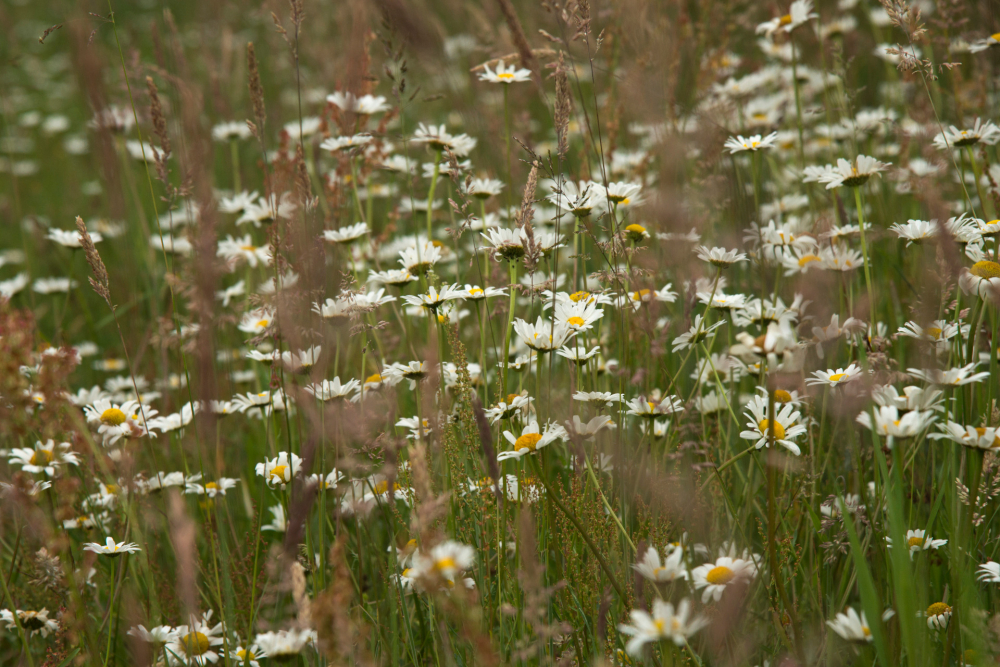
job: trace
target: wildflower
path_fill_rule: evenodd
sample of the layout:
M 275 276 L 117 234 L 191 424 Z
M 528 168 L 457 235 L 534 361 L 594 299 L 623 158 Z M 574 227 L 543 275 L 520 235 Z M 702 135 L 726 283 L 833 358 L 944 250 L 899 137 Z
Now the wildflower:
M 969 129 L 962 129 L 952 126 L 935 136 L 933 142 L 938 149 L 959 148 L 982 143 L 989 145 L 993 145 L 1000 141 L 1000 128 L 991 121 L 983 122 L 981 118 L 976 118 L 974 125 Z
M 62 246 L 72 248 L 81 248 L 82 235 L 78 230 L 67 231 L 56 228 L 49 228 L 46 238 L 53 241 Z M 90 232 L 89 235 L 94 244 L 101 242 L 102 238 L 101 234 L 97 232 Z
M 837 634 L 847 641 L 869 643 L 873 641 L 873 636 L 863 611 L 860 616 L 853 608 L 848 607 L 845 613 L 838 613 L 833 621 L 827 621 L 827 625 Z
M 538 423 L 533 420 L 521 430 L 521 435 L 516 437 L 509 431 L 505 430 L 502 435 L 515 449 L 501 452 L 496 456 L 499 463 L 511 458 L 519 459 L 525 455 L 536 451 L 558 440 L 566 440 L 568 435 L 563 427 L 555 424 L 546 424 L 544 432 L 540 430 Z
M 936 416 L 931 412 L 915 410 L 908 412 L 900 418 L 898 410 L 895 406 L 882 406 L 872 412 L 864 411 L 859 414 L 856 421 L 872 431 L 872 413 L 874 413 L 875 423 L 875 429 L 880 435 L 889 438 L 887 445 L 891 448 L 895 438 L 913 438 L 926 429 L 936 420 Z
M 630 624 L 619 624 L 619 631 L 632 637 L 626 645 L 626 651 L 633 656 L 640 656 L 645 645 L 669 639 L 679 646 L 684 646 L 690 637 L 708 624 L 708 620 L 701 616 L 691 617 L 691 604 L 689 599 L 682 600 L 676 610 L 672 603 L 658 599 L 654 601 L 651 613 L 635 609 L 630 612 Z
M 254 642 L 262 652 L 262 657 L 266 657 L 276 662 L 287 662 L 300 655 L 305 647 L 316 642 L 316 634 L 314 630 L 306 629 L 299 630 L 295 629 L 272 631 L 256 635 Z
M 552 323 L 547 323 L 539 316 L 534 325 L 520 318 L 516 318 L 513 324 L 514 331 L 528 347 L 540 353 L 548 352 L 560 348 L 577 333 L 569 325 L 558 322 Z
M 979 40 L 969 45 L 969 52 L 976 53 L 995 47 L 1000 46 L 1000 33 L 996 33 L 981 40 Z
M 448 540 L 434 546 L 428 555 L 418 550 L 413 556 L 412 560 L 413 578 L 418 579 L 441 579 L 448 585 L 453 585 L 458 577 L 464 572 L 472 568 L 475 562 L 475 552 L 472 547 L 452 540 Z
M 974 362 L 962 367 L 942 370 L 938 369 L 922 369 L 910 368 L 906 370 L 909 374 L 930 384 L 945 386 L 961 386 L 982 381 L 990 375 L 988 371 L 973 373 L 978 364 Z
M 889 229 L 897 234 L 898 238 L 907 240 L 907 246 L 911 245 L 915 242 L 922 241 L 937 236 L 941 228 L 936 221 L 926 221 L 910 219 L 905 224 L 895 223 Z
M 952 608 L 944 602 L 936 602 L 929 605 L 925 613 L 927 620 L 927 624 L 929 629 L 941 631 L 947 629 L 948 624 L 952 614 Z
M 587 423 L 583 423 L 577 415 L 573 415 L 572 421 L 565 421 L 568 434 L 575 439 L 584 440 L 591 439 L 602 430 L 607 429 L 614 429 L 618 427 L 609 416 L 603 415 L 599 415 L 592 418 Z
M 283 505 L 277 505 L 269 508 L 272 518 L 270 522 L 261 526 L 261 531 L 284 533 L 287 529 L 287 517 Z
M 111 537 L 107 537 L 104 546 L 98 543 L 90 542 L 83 545 L 84 551 L 91 551 L 101 555 L 105 555 L 111 557 L 116 557 L 124 553 L 130 553 L 142 551 L 135 543 L 117 542 Z
M 431 242 L 423 242 L 414 247 L 408 247 L 399 252 L 399 264 L 404 268 L 407 273 L 412 274 L 416 276 L 421 275 L 442 259 L 442 252 L 440 247 Z
M 874 158 L 863 155 L 859 155 L 853 164 L 843 158 L 839 159 L 836 165 L 827 165 L 814 179 L 821 183 L 825 183 L 827 189 L 834 189 L 840 187 L 859 187 L 868 181 L 870 177 L 886 170 L 891 165 L 879 161 Z M 807 178 L 804 182 L 809 182 Z
M 127 634 L 135 637 L 151 645 L 157 651 L 161 650 L 165 645 L 176 639 L 176 631 L 173 627 L 165 625 L 160 626 L 156 626 L 148 630 L 142 625 L 128 629 Z
M 332 381 L 323 379 L 323 382 L 306 385 L 303 389 L 322 401 L 341 400 L 346 398 L 351 394 L 358 390 L 360 386 L 360 382 L 356 379 L 352 379 L 347 382 L 342 384 L 338 375 Z
M 947 544 L 948 540 L 938 539 L 934 539 L 921 529 L 915 530 L 908 530 L 906 534 L 906 542 L 910 557 L 919 552 L 932 549 L 936 550 Z M 892 538 L 886 537 L 887 546 L 892 549 Z
M 778 136 L 777 132 L 773 132 L 765 137 L 758 134 L 745 138 L 741 135 L 727 139 L 724 145 L 725 148 L 729 149 L 730 154 L 734 154 L 745 151 L 750 151 L 755 152 L 759 150 L 770 148 L 774 148 Z
M 200 619 L 192 615 L 188 624 L 175 627 L 176 637 L 163 648 L 173 664 L 196 665 L 204 665 L 208 663 L 215 663 L 220 659 L 214 648 L 223 644 L 223 627 L 221 623 L 211 626 L 212 610 L 208 610 Z
M 852 363 L 846 368 L 839 368 L 835 370 L 819 371 L 813 372 L 813 378 L 807 378 L 804 382 L 808 385 L 813 385 L 840 386 L 849 382 L 857 377 L 861 373 L 861 369 L 857 365 Z
M 666 558 L 662 561 L 655 547 L 650 546 L 643 556 L 641 561 L 632 566 L 634 570 L 648 580 L 658 583 L 672 582 L 678 579 L 688 579 L 688 573 L 684 566 L 683 559 L 684 554 L 683 549 L 676 549 L 670 550 Z
M 44 638 L 59 631 L 59 623 L 54 619 L 48 618 L 48 610 L 44 608 L 38 611 L 16 610 L 17 621 L 14 620 L 14 613 L 7 609 L 0 610 L 0 622 L 4 623 L 8 630 L 16 629 L 18 621 L 29 636 L 38 633 Z
M 626 237 L 633 243 L 638 243 L 649 238 L 649 234 L 646 230 L 646 228 L 641 225 L 633 223 L 626 226 L 623 231 Z
M 608 408 L 614 403 L 619 403 L 624 401 L 624 395 L 620 393 L 600 392 L 601 391 L 589 392 L 577 391 L 572 396 L 574 400 L 585 402 L 604 403 Z
M 275 458 L 256 464 L 255 470 L 258 476 L 262 476 L 271 488 L 283 487 L 290 482 L 292 477 L 298 474 L 301 470 L 301 458 L 295 454 L 282 451 Z
M 259 265 L 268 266 L 271 261 L 270 249 L 265 246 L 256 246 L 252 243 L 251 236 L 247 234 L 241 238 L 235 238 L 230 235 L 224 240 L 219 242 L 217 256 L 226 260 L 234 269 L 240 261 L 245 261 L 250 268 L 255 268 Z
M 716 561 L 703 564 L 691 571 L 691 576 L 696 590 L 704 589 L 701 602 L 706 603 L 711 599 L 719 601 L 728 585 L 747 581 L 755 577 L 757 573 L 757 567 L 753 561 L 740 558 L 735 558 L 727 556 L 720 556 Z
M 984 583 L 1000 583 L 1000 563 L 990 560 L 980 566 L 977 572 L 977 580 Z
M 519 260 L 524 256 L 527 237 L 523 227 L 514 230 L 501 228 L 491 228 L 482 234 L 493 249 L 494 259 L 498 261 L 506 261 L 513 262 Z
M 709 248 L 700 245 L 695 248 L 695 252 L 698 258 L 719 268 L 728 268 L 734 264 L 746 261 L 746 255 L 735 250 L 729 250 L 719 247 Z
M 790 4 L 789 13 L 758 25 L 756 29 L 756 34 L 763 34 L 770 38 L 776 32 L 781 31 L 789 34 L 796 28 L 814 19 L 818 18 L 818 14 L 812 11 L 813 7 L 813 0 L 796 0 Z
M 241 319 L 238 325 L 238 329 L 243 332 L 255 335 L 262 333 L 274 324 L 274 313 L 270 309 L 264 308 L 260 308 L 244 314 Z
M 226 491 L 236 487 L 237 483 L 241 480 L 231 478 L 221 477 L 213 481 L 209 481 L 203 485 L 197 482 L 201 479 L 200 474 L 196 474 L 189 479 L 185 485 L 185 494 L 200 495 L 204 495 L 211 499 L 221 495 L 226 495 Z
M 268 657 L 258 644 L 254 643 L 246 647 L 239 645 L 234 649 L 230 650 L 229 658 L 237 665 L 242 665 L 247 663 L 252 667 L 259 667 L 259 659 Z
M 348 244 L 356 240 L 369 233 L 370 231 L 366 222 L 358 222 L 358 223 L 334 230 L 324 230 L 323 235 L 323 240 L 329 243 L 344 244 Z
M 673 344 L 672 351 L 676 353 L 689 347 L 695 347 L 700 343 L 708 338 L 710 333 L 716 329 L 726 324 L 726 320 L 721 320 L 713 324 L 706 327 L 703 323 L 703 315 L 700 314 L 695 316 L 694 322 L 689 330 L 674 339 Z
M 1000 263 L 986 259 L 980 259 L 971 268 L 964 269 L 959 278 L 959 285 L 965 294 L 975 293 L 982 298 L 989 295 L 995 297 L 1000 294 Z
M 335 91 L 334 93 L 326 97 L 326 101 L 343 110 L 361 115 L 372 115 L 385 112 L 390 108 L 384 96 L 375 96 L 368 94 L 358 97 L 350 92 Z
M 15 448 L 10 451 L 9 463 L 20 467 L 26 472 L 34 474 L 44 473 L 47 477 L 54 477 L 61 466 L 65 464 L 79 466 L 79 458 L 71 449 L 70 443 L 66 442 L 56 444 L 51 438 L 44 443 L 38 440 L 33 448 Z
M 373 141 L 373 137 L 367 133 L 355 134 L 357 135 L 333 137 L 324 140 L 320 145 L 321 149 L 334 153 L 341 151 L 349 151 L 353 149 L 361 148 Z
M 774 441 L 784 447 L 797 456 L 801 453 L 800 448 L 792 440 L 805 433 L 807 429 L 804 425 L 796 423 L 800 415 L 790 403 L 782 404 L 775 415 L 773 421 L 767 417 L 768 400 L 761 396 L 754 396 L 748 405 L 748 412 L 744 413 L 752 420 L 748 425 L 748 429 L 740 433 L 740 437 L 749 440 L 756 440 L 755 448 L 759 449 L 768 446 L 773 433 Z
M 947 439 L 969 448 L 1000 451 L 1000 427 L 981 427 L 965 426 L 948 420 L 947 424 L 939 425 L 942 432 L 929 436 L 933 439 Z
M 467 134 L 453 135 L 447 132 L 445 125 L 436 126 L 420 123 L 411 141 L 412 143 L 423 144 L 437 151 L 441 151 L 447 148 L 458 157 L 466 157 L 476 145 L 477 140 L 468 136 Z
M 625 406 L 629 408 L 627 414 L 653 419 L 661 416 L 680 412 L 683 408 L 683 403 L 677 396 L 668 396 L 664 398 L 659 402 L 649 401 L 643 396 L 639 396 L 628 401 Z
M 533 399 L 525 393 L 523 394 L 511 394 L 507 396 L 505 400 L 500 401 L 497 405 L 487 409 L 484 411 L 489 420 L 492 425 L 503 419 L 510 419 L 517 415 L 526 415 Z
M 620 207 L 633 206 L 641 203 L 640 194 L 643 186 L 639 183 L 614 182 L 609 183 L 605 191 L 606 199 Z M 648 234 L 644 237 L 648 239 Z

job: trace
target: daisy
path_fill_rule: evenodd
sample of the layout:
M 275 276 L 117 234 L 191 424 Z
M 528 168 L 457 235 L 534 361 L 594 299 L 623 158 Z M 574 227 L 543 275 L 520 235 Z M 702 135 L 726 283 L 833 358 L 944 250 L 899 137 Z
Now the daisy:
M 259 228 L 262 224 L 275 222 L 278 218 L 289 219 L 295 214 L 297 208 L 290 195 L 287 191 L 279 197 L 274 193 L 269 198 L 261 197 L 256 201 L 246 206 L 236 221 L 237 225 L 252 223 Z
M 367 282 L 373 282 L 385 284 L 391 286 L 401 286 L 417 279 L 411 274 L 405 268 L 385 271 L 375 272 L 370 272 Z
M 861 373 L 861 369 L 857 365 L 853 363 L 846 368 L 839 368 L 835 370 L 819 371 L 813 371 L 813 378 L 807 378 L 805 381 L 806 385 L 824 385 L 833 387 L 845 384 L 856 378 Z
M 906 534 L 906 542 L 911 559 L 916 552 L 933 549 L 936 550 L 947 544 L 948 540 L 934 539 L 928 535 L 921 529 L 915 530 L 908 530 Z M 892 549 L 892 538 L 886 537 L 887 546 Z
M 837 165 L 827 165 L 815 179 L 821 183 L 825 183 L 827 189 L 833 189 L 841 187 L 859 187 L 868 181 L 870 177 L 886 170 L 891 165 L 879 161 L 874 158 L 863 155 L 858 155 L 857 159 L 852 163 L 842 158 L 838 159 Z M 805 178 L 803 182 L 809 182 Z
M 77 230 L 67 231 L 55 228 L 49 228 L 46 238 L 53 241 L 62 246 L 70 248 L 81 248 L 82 234 Z M 102 237 L 100 233 L 90 231 L 89 235 L 92 241 L 96 244 L 102 241 Z
M 907 240 L 907 247 L 916 242 L 922 241 L 937 236 L 941 228 L 935 220 L 929 221 L 910 219 L 905 224 L 895 223 L 889 229 L 897 234 L 898 238 Z
M 707 327 L 703 327 L 703 316 L 699 314 L 695 316 L 694 322 L 689 330 L 674 339 L 672 351 L 677 352 L 695 346 L 699 343 L 707 339 L 709 334 L 716 329 L 726 324 L 726 320 L 721 320 Z
M 212 139 L 217 142 L 226 142 L 239 139 L 248 139 L 251 135 L 251 131 L 245 122 L 233 121 L 216 124 L 211 131 Z
M 464 189 L 467 195 L 483 200 L 487 199 L 490 197 L 499 195 L 502 191 L 505 185 L 502 181 L 496 179 L 482 178 L 471 178 L 465 184 Z
M 553 192 L 548 197 L 549 201 L 561 210 L 578 218 L 588 217 L 594 209 L 607 202 L 607 198 L 603 186 L 591 181 L 582 181 L 578 184 L 561 178 L 557 180 L 547 180 L 543 182 Z
M 626 226 L 623 230 L 623 232 L 627 239 L 633 243 L 639 243 L 644 240 L 650 238 L 650 236 L 645 227 L 641 225 L 633 223 Z
M 742 294 L 727 295 L 721 292 L 715 292 L 714 296 L 711 292 L 697 292 L 696 296 L 702 304 L 714 309 L 725 310 L 737 310 L 745 307 L 746 296 Z
M 972 325 L 966 324 L 959 325 L 945 320 L 935 320 L 931 325 L 925 328 L 912 321 L 906 322 L 903 327 L 899 328 L 897 334 L 904 336 L 936 343 L 938 347 L 947 350 L 949 340 L 961 333 L 961 338 L 967 338 Z
M 996 33 L 984 39 L 975 42 L 969 45 L 968 50 L 972 53 L 977 53 L 995 47 L 1000 46 L 1000 33 Z
M 1000 263 L 985 259 L 981 259 L 968 269 L 964 269 L 959 278 L 959 285 L 965 294 L 975 293 L 982 298 L 991 295 L 995 297 L 1000 293 Z
M 691 617 L 691 604 L 689 599 L 682 600 L 676 610 L 672 603 L 658 599 L 654 601 L 651 613 L 636 609 L 630 612 L 630 624 L 622 624 L 618 626 L 619 631 L 631 637 L 626 646 L 626 650 L 631 656 L 640 657 L 646 643 L 656 643 L 668 639 L 678 646 L 686 645 L 689 637 L 708 625 L 708 620 L 701 616 Z
M 763 149 L 774 148 L 778 136 L 777 132 L 773 132 L 765 137 L 758 134 L 745 138 L 741 135 L 727 139 L 723 147 L 729 149 L 731 155 L 739 152 L 748 151 L 756 152 Z
M 534 325 L 520 318 L 515 319 L 513 326 L 515 332 L 528 347 L 540 353 L 548 352 L 560 348 L 571 338 L 575 335 L 576 331 L 568 325 L 559 322 L 551 323 L 545 322 L 540 315 Z
M 521 259 L 525 253 L 525 244 L 528 239 L 523 227 L 518 228 L 514 230 L 496 227 L 487 229 L 481 236 L 488 241 L 492 248 L 494 259 L 498 261 L 505 261 L 513 262 Z
M 667 557 L 662 562 L 660 556 L 655 547 L 650 546 L 640 561 L 632 566 L 634 570 L 648 580 L 658 583 L 671 582 L 680 579 L 688 580 L 688 573 L 683 563 L 684 549 L 674 549 L 669 551 Z
M 79 457 L 72 451 L 70 443 L 66 442 L 56 444 L 54 440 L 48 439 L 44 444 L 40 441 L 36 442 L 34 448 L 15 448 L 10 451 L 9 464 L 19 466 L 27 473 L 38 474 L 43 473 L 49 477 L 54 477 L 60 467 L 64 464 L 79 466 Z
M 937 602 L 930 604 L 925 612 L 927 620 L 928 629 L 942 631 L 947 629 L 952 613 L 952 608 L 944 602 Z
M 458 157 L 466 157 L 476 145 L 477 140 L 464 134 L 454 136 L 447 132 L 445 125 L 436 126 L 419 123 L 418 128 L 410 142 L 425 145 L 437 151 L 442 151 L 447 148 Z
M 172 662 L 187 665 L 201 665 L 218 662 L 219 656 L 214 649 L 224 643 L 222 622 L 210 627 L 213 610 L 208 610 L 200 620 L 192 615 L 188 624 L 175 627 L 176 634 L 175 639 L 164 647 L 165 652 Z
M 432 285 L 428 287 L 427 293 L 415 295 L 405 295 L 402 297 L 405 302 L 412 306 L 421 306 L 434 313 L 444 304 L 449 301 L 456 300 L 461 300 L 465 298 L 464 291 L 458 288 L 457 284 L 452 285 L 442 285 L 440 291 Z
M 200 495 L 205 495 L 209 498 L 213 499 L 220 495 L 226 495 L 226 491 L 236 487 L 240 480 L 231 478 L 221 477 L 213 481 L 209 481 L 203 485 L 198 483 L 200 479 L 200 475 L 194 475 L 185 485 L 185 494 Z
M 170 626 L 156 626 L 148 630 L 142 625 L 130 628 L 127 634 L 137 638 L 153 646 L 158 652 L 165 645 L 176 639 L 176 630 Z
M 705 246 L 700 245 L 695 248 L 695 252 L 698 258 L 719 268 L 728 268 L 734 264 L 746 261 L 746 254 L 731 250 L 719 247 L 714 247 L 710 249 Z
M 813 12 L 813 0 L 796 0 L 790 4 L 789 13 L 758 25 L 756 29 L 756 34 L 763 34 L 770 38 L 776 32 L 781 31 L 789 34 L 796 28 L 818 17 L 817 13 Z
M 800 449 L 792 440 L 803 434 L 807 431 L 806 426 L 796 423 L 800 415 L 789 402 L 780 406 L 775 416 L 773 426 L 773 436 L 776 443 L 781 445 L 797 456 L 801 453 Z M 748 412 L 744 413 L 752 420 L 748 425 L 748 429 L 740 433 L 740 437 L 749 440 L 756 440 L 754 447 L 758 449 L 769 446 L 772 428 L 771 421 L 766 417 L 767 413 L 768 400 L 761 396 L 754 396 L 748 404 Z
M 453 584 L 460 575 L 473 567 L 475 563 L 475 551 L 472 547 L 453 540 L 448 540 L 435 545 L 428 554 L 418 550 L 412 555 L 412 576 L 416 579 L 441 579 L 448 584 Z
M 497 457 L 498 463 L 510 459 L 519 459 L 548 445 L 557 440 L 566 440 L 568 435 L 564 428 L 556 424 L 546 424 L 544 432 L 540 431 L 537 421 L 533 420 L 523 428 L 520 436 L 515 437 L 510 431 L 506 430 L 502 433 L 504 437 L 515 449 L 500 452 Z
M 238 325 L 238 329 L 243 332 L 255 335 L 261 334 L 274 324 L 274 312 L 267 308 L 260 308 L 244 314 L 241 319 Z
M 729 584 L 746 581 L 754 578 L 757 573 L 757 568 L 753 561 L 735 557 L 721 556 L 715 561 L 706 563 L 697 567 L 690 572 L 695 590 L 704 589 L 701 602 L 706 603 L 711 599 L 718 602 Z
M 606 199 L 619 207 L 634 206 L 641 203 L 640 195 L 643 186 L 639 183 L 619 182 L 613 182 L 608 185 L 605 191 Z M 649 238 L 647 233 L 646 238 Z
M 659 403 L 652 401 L 648 401 L 645 397 L 641 396 L 632 399 L 626 402 L 627 414 L 651 419 L 679 412 L 683 409 L 683 402 L 677 397 L 672 395 L 664 398 Z
M 387 103 L 386 97 L 367 94 L 357 98 L 353 93 L 349 92 L 336 91 L 326 97 L 327 101 L 342 110 L 355 113 L 361 115 L 371 115 L 387 111 L 391 108 Z
M 408 381 L 410 390 L 415 388 L 416 382 L 426 377 L 428 371 L 425 362 L 419 361 L 411 361 L 406 364 L 396 362 L 383 368 L 382 374 L 384 382 L 389 386 L 395 386 L 404 380 Z
M 300 630 L 294 629 L 273 631 L 257 635 L 254 640 L 254 644 L 261 650 L 261 657 L 266 657 L 276 662 L 288 662 L 300 654 L 305 647 L 316 642 L 316 630 L 304 629 Z
M 598 308 L 596 303 L 570 302 L 557 302 L 554 319 L 557 325 L 563 325 L 574 331 L 585 331 L 593 328 L 594 323 L 601 319 L 603 315 L 603 310 Z
M 416 246 L 407 247 L 399 252 L 399 263 L 407 273 L 417 276 L 421 275 L 442 259 L 442 252 L 440 248 L 432 242 L 425 241 Z M 384 283 L 391 284 L 387 281 L 379 281 Z
M 1000 128 L 991 121 L 983 122 L 981 118 L 977 118 L 972 128 L 968 129 L 960 129 L 951 125 L 947 130 L 935 136 L 933 142 L 938 149 L 959 148 L 974 145 L 981 142 L 988 145 L 993 145 L 1000 141 Z
M 295 374 L 303 374 L 308 373 L 313 366 L 317 363 L 322 351 L 322 347 L 318 345 L 296 352 L 288 351 L 281 352 L 280 358 L 286 369 Z
M 610 407 L 615 403 L 620 403 L 624 401 L 624 395 L 620 393 L 600 392 L 601 391 L 590 392 L 578 391 L 573 394 L 572 399 L 587 403 L 603 403 L 606 407 Z
M 117 542 L 111 537 L 107 537 L 104 546 L 98 543 L 90 542 L 83 545 L 84 550 L 111 557 L 116 557 L 124 553 L 130 553 L 142 551 L 135 543 Z
M 347 382 L 342 384 L 338 375 L 332 381 L 323 379 L 323 382 L 306 385 L 303 389 L 322 401 L 341 400 L 345 399 L 351 394 L 358 390 L 360 386 L 360 382 L 355 379 L 351 379 Z
M 291 481 L 292 477 L 301 472 L 301 458 L 295 454 L 282 451 L 275 458 L 256 464 L 255 470 L 257 475 L 264 477 L 270 488 L 283 487 Z
M 240 261 L 245 261 L 249 267 L 255 268 L 259 265 L 269 266 L 271 261 L 270 249 L 266 246 L 257 246 L 253 244 L 251 235 L 247 234 L 240 238 L 235 238 L 228 234 L 226 238 L 218 243 L 217 256 L 227 261 L 234 270 Z
M 54 619 L 48 618 L 48 610 L 44 608 L 38 611 L 16 610 L 17 622 L 14 618 L 14 613 L 7 609 L 0 610 L 0 622 L 4 623 L 9 631 L 16 629 L 18 621 L 29 636 L 38 633 L 44 638 L 59 631 L 59 623 Z
M 587 440 L 592 438 L 605 429 L 615 429 L 617 426 L 610 416 L 602 415 L 595 416 L 586 423 L 582 422 L 578 415 L 573 415 L 572 421 L 566 421 L 567 432 L 575 440 Z
M 860 412 L 856 421 L 872 431 L 872 412 L 874 412 L 875 424 L 875 430 L 881 435 L 890 439 L 887 444 L 891 449 L 894 438 L 910 438 L 915 437 L 931 425 L 936 419 L 935 413 L 915 410 L 906 413 L 900 418 L 898 410 L 895 406 L 881 406 L 877 410 Z
M 967 447 L 987 450 L 1000 451 L 1000 427 L 981 427 L 965 426 L 948 420 L 945 424 L 939 426 L 943 432 L 930 435 L 931 439 L 947 439 Z
M 348 151 L 352 149 L 362 148 L 373 141 L 373 137 L 367 133 L 355 134 L 357 135 L 333 137 L 324 140 L 320 145 L 321 149 L 334 153 L 341 151 Z
M 863 611 L 860 615 L 852 608 L 848 607 L 845 613 L 838 613 L 833 621 L 827 621 L 827 625 L 837 634 L 847 641 L 869 643 L 873 641 L 873 636 Z
M 358 223 L 334 230 L 324 230 L 323 235 L 323 240 L 329 243 L 344 244 L 350 243 L 371 232 L 366 222 L 358 222 Z
M 988 371 L 973 373 L 978 364 L 974 362 L 965 366 L 951 369 L 921 369 L 911 368 L 907 369 L 907 373 L 930 384 L 945 386 L 962 386 L 973 383 L 977 383 L 990 376 Z
M 273 517 L 270 522 L 261 526 L 261 531 L 284 533 L 287 529 L 287 517 L 284 509 L 282 505 L 278 505 L 268 508 Z
M 487 82 L 496 83 L 508 84 L 516 82 L 525 82 L 530 80 L 531 74 L 530 70 L 522 68 L 518 69 L 513 65 L 507 67 L 502 59 L 496 64 L 496 71 L 492 70 L 488 64 L 483 65 L 483 71 L 479 75 L 479 80 Z
M 991 560 L 980 566 L 977 572 L 977 580 L 986 583 L 1000 583 L 1000 564 Z
M 525 392 L 521 394 L 510 394 L 496 405 L 489 408 L 484 411 L 492 425 L 503 419 L 510 419 L 517 415 L 524 416 L 528 414 L 533 398 L 529 396 Z
M 268 657 L 258 644 L 254 643 L 247 647 L 240 645 L 230 651 L 229 657 L 237 666 L 248 663 L 250 667 L 259 667 L 258 659 Z

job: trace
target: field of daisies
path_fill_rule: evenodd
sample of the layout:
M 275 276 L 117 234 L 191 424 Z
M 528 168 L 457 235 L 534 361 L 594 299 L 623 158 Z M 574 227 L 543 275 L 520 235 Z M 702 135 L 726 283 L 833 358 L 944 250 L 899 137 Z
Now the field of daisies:
M 24 667 L 325 666 L 986 666 L 1000 662 L 1000 8 L 994 0 L 567 0 L 315 0 L 35 3 L 11 0 L 0 8 L 0 665 Z

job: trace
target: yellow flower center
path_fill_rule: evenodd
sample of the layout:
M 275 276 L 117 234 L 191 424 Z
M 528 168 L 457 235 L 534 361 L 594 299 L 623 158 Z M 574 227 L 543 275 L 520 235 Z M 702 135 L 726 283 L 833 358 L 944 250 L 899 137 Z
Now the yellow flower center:
M 506 402 L 508 405 L 512 404 L 515 399 L 519 398 L 519 394 L 508 394 L 506 398 Z
M 626 227 L 626 231 L 631 232 L 638 235 L 643 235 L 647 230 L 642 226 L 638 224 L 631 224 Z M 628 202 L 627 198 L 625 201 Z
M 515 451 L 520 451 L 527 448 L 530 451 L 535 451 L 537 445 L 541 438 L 541 435 L 537 433 L 527 433 L 520 436 L 515 442 Z
M 798 264 L 800 268 L 805 267 L 808 263 L 821 261 L 819 257 L 812 254 L 808 254 L 803 256 L 798 260 Z
M 862 632 L 865 637 L 868 637 L 872 635 L 870 628 L 867 626 L 862 626 Z
M 240 247 L 241 250 L 249 252 L 252 252 L 256 250 L 256 247 L 252 245 L 244 245 Z
M 925 537 L 916 536 L 908 538 L 907 543 L 909 547 L 923 547 L 925 541 Z
M 783 25 L 788 25 L 792 23 L 792 18 L 790 14 L 787 14 L 782 16 L 779 20 L 780 25 L 785 26 Z
M 496 75 L 498 79 L 504 80 L 505 81 L 514 79 L 514 73 L 505 72 L 504 73 L 500 73 Z
M 588 299 L 590 295 L 587 291 L 576 291 L 568 297 L 574 302 L 578 302 L 582 300 Z
M 273 468 L 269 474 L 269 476 L 272 481 L 283 482 L 285 481 L 285 473 L 288 467 L 284 465 L 278 465 Z
M 735 572 L 728 567 L 719 565 L 713 568 L 706 574 L 706 579 L 710 584 L 717 585 L 724 585 L 730 582 L 735 576 Z
M 207 636 L 203 633 L 195 631 L 188 634 L 183 637 L 180 642 L 183 649 L 188 656 L 199 656 L 207 652 L 209 648 L 209 641 Z
M 52 451 L 45 449 L 41 449 L 34 452 L 30 460 L 30 464 L 36 466 L 49 464 L 53 461 L 54 455 Z
M 838 382 L 846 377 L 847 373 L 837 373 L 830 375 L 829 380 L 832 382 Z
M 775 440 L 780 440 L 785 438 L 785 428 L 778 422 L 774 422 L 773 427 Z M 762 419 L 758 425 L 759 431 L 766 436 L 770 435 L 771 422 L 767 419 Z
M 626 197 L 621 200 L 620 205 L 626 206 L 630 204 L 630 198 Z M 630 227 L 632 226 L 631 224 Z M 637 226 L 639 225 L 634 225 Z
M 238 659 L 242 662 L 249 658 L 250 662 L 256 660 L 255 654 L 251 651 L 247 649 L 240 649 L 236 651 Z
M 936 340 L 941 338 L 942 333 L 942 329 L 935 327 L 931 327 L 933 328 L 928 328 L 924 330 L 925 333 Z
M 774 399 L 776 403 L 789 403 L 793 400 L 791 394 L 787 391 L 778 389 L 774 393 Z
M 1000 33 L 996 33 L 992 35 L 989 38 L 995 41 L 1000 41 Z
M 585 326 L 585 320 L 578 316 L 573 316 L 567 319 L 567 323 L 574 326 Z
M 126 421 L 126 416 L 122 410 L 113 407 L 103 411 L 100 417 L 100 421 L 104 424 L 110 426 L 118 426 L 122 424 Z
M 205 486 L 206 491 L 207 490 L 218 490 L 219 488 L 217 483 L 215 482 L 208 482 Z
M 929 617 L 934 616 L 938 616 L 945 613 L 951 612 L 951 607 L 945 603 L 941 602 L 932 603 L 927 609 L 925 614 Z
M 257 321 L 256 326 L 256 327 L 261 328 L 266 328 L 269 324 L 269 320 L 267 319 L 262 319 Z
M 481 288 L 475 287 L 469 290 L 470 295 L 475 296 L 481 295 L 485 293 L 484 292 Z
M 984 279 L 1000 278 L 1000 264 L 988 260 L 984 260 L 974 264 L 970 269 L 970 273 L 975 276 Z
M 650 289 L 642 289 L 637 291 L 632 294 L 632 299 L 635 301 L 639 301 L 643 299 L 648 297 L 650 293 Z
M 440 571 L 451 569 L 456 569 L 457 565 L 454 559 L 449 556 L 447 556 L 437 560 L 435 563 L 435 567 Z
M 1000 448 L 1000 436 L 996 436 L 991 444 L 991 448 Z M 982 427 L 977 427 L 975 430 L 980 438 L 985 436 L 986 432 L 986 428 Z
M 665 623 L 664 619 L 660 618 L 656 618 L 654 621 L 654 625 L 656 629 L 658 634 L 663 634 L 665 631 Z
M 365 384 L 372 383 L 380 383 L 382 380 L 382 376 L 377 373 L 372 375 L 371 375 L 365 379 Z

